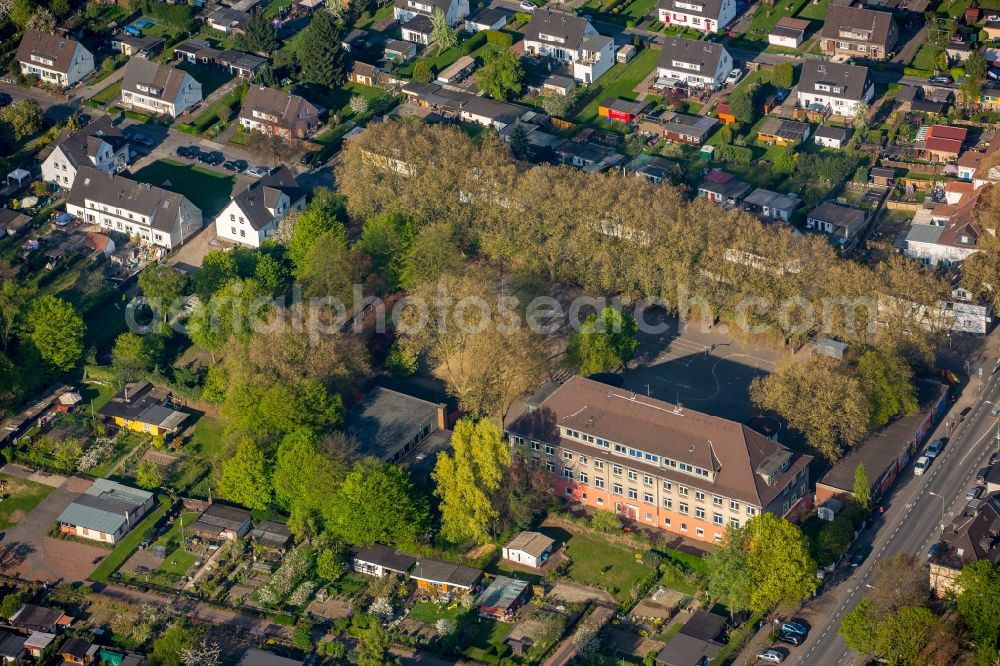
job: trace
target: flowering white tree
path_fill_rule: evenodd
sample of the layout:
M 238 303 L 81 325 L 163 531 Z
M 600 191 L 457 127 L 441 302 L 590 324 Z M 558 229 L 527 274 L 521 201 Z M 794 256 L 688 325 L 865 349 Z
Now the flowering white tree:
M 5 21 L 9 16 L 13 6 L 13 0 L 0 0 L 0 22 Z
M 435 627 L 439 635 L 443 637 L 449 635 L 455 631 L 456 627 L 456 623 L 452 620 L 445 618 L 441 618 L 435 623 Z
M 356 115 L 360 115 L 366 112 L 368 108 L 368 99 L 361 95 L 353 95 L 349 101 L 349 106 L 352 112 Z
M 221 651 L 218 644 L 213 641 L 211 642 L 203 638 L 193 647 L 189 648 L 185 648 L 180 651 L 181 662 L 186 666 L 218 666 L 221 662 Z
M 384 597 L 379 597 L 374 600 L 369 608 L 369 613 L 378 617 L 384 622 L 391 620 L 394 614 L 394 610 L 392 604 Z
M 52 33 L 55 29 L 56 23 L 56 19 L 52 12 L 45 7 L 37 8 L 30 17 L 26 26 L 27 29 L 32 29 Z

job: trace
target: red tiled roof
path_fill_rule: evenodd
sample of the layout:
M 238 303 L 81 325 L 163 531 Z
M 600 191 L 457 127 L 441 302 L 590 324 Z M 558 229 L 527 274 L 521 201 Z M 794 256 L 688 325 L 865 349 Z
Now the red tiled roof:
M 957 162 L 957 166 L 962 167 L 977 169 L 984 156 L 984 153 L 973 150 L 969 150 L 962 154 Z
M 928 129 L 927 138 L 929 139 L 933 138 L 940 139 L 952 139 L 964 142 L 967 136 L 968 132 L 967 128 L 941 125 L 935 125 Z
M 798 19 L 787 16 L 780 18 L 776 25 L 778 27 L 783 27 L 805 31 L 809 29 L 810 25 L 810 21 L 802 19 Z
M 735 175 L 719 170 L 712 169 L 705 177 L 704 180 L 710 182 L 721 184 L 727 183 L 733 179 Z
M 925 149 L 930 152 L 945 153 L 956 155 L 960 154 L 962 147 L 962 141 L 948 138 L 928 138 L 925 143 Z

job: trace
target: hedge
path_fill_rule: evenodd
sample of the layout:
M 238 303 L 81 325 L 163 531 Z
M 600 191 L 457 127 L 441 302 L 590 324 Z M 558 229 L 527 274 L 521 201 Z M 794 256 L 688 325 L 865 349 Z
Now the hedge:
M 716 152 L 723 161 L 732 162 L 736 164 L 750 164 L 753 159 L 753 153 L 751 149 L 743 146 L 728 145 L 716 146 Z
M 488 44 L 499 46 L 503 48 L 510 48 L 513 43 L 513 36 L 509 33 L 500 31 L 486 30 L 486 40 Z
M 462 43 L 461 48 L 462 55 L 468 55 L 482 46 L 486 43 L 488 37 L 487 33 L 492 31 L 481 31 L 476 33 L 469 39 Z

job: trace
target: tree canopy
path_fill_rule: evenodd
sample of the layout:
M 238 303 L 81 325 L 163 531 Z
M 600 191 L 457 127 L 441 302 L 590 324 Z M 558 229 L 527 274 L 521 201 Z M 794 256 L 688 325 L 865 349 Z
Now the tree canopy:
M 342 46 L 341 27 L 330 12 L 324 11 L 313 12 L 309 25 L 303 30 L 297 55 L 304 79 L 311 83 L 329 88 L 337 87 L 345 81 L 349 64 L 349 56 Z
M 85 329 L 84 323 L 71 304 L 55 296 L 43 295 L 31 301 L 25 321 L 25 326 L 28 338 L 37 350 L 41 359 L 60 371 L 68 371 L 73 369 L 81 359 L 83 352 L 82 342 Z
M 599 314 L 590 314 L 583 323 L 580 330 L 572 335 L 567 352 L 567 362 L 583 375 L 605 372 L 622 369 L 633 357 L 638 346 L 637 334 L 638 326 L 633 317 L 609 306 Z
M 493 98 L 499 100 L 508 100 L 512 96 L 520 92 L 524 73 L 520 58 L 509 48 L 495 44 L 489 46 L 483 54 L 483 65 L 477 71 L 477 80 L 481 89 Z

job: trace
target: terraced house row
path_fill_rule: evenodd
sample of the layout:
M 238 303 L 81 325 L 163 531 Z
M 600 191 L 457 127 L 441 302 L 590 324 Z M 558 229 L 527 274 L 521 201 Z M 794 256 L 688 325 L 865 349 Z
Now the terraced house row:
M 553 476 L 549 491 L 597 509 L 612 511 L 621 517 L 709 543 L 721 540 L 727 526 L 738 527 L 762 511 L 786 517 L 809 506 L 808 466 L 813 457 L 796 453 L 743 424 L 711 416 L 580 377 L 573 377 L 562 385 L 548 384 L 525 404 L 523 411 L 510 420 L 506 432 L 514 457 L 523 464 L 544 468 Z

